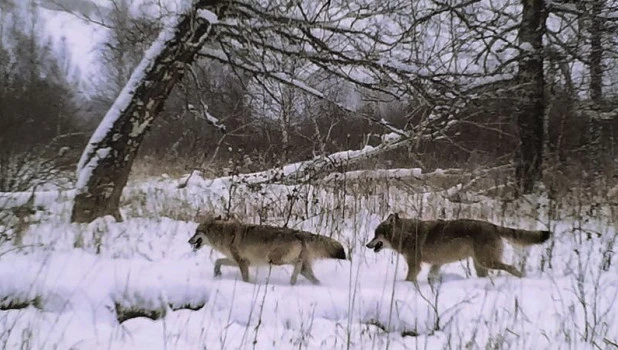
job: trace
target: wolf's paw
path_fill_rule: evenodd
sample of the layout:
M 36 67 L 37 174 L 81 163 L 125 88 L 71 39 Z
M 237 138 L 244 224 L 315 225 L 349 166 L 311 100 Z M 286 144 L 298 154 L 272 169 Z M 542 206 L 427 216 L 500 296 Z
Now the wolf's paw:
M 428 283 L 432 285 L 436 284 L 440 284 L 443 280 L 442 276 L 440 275 L 430 275 L 432 274 L 428 275 Z
M 418 290 L 420 287 L 418 281 L 415 279 L 405 279 L 406 280 L 403 282 L 409 283 L 413 283 L 411 284 L 415 287 L 414 288 Z
M 220 278 L 222 276 L 221 269 L 215 267 L 214 272 L 214 277 L 216 278 Z

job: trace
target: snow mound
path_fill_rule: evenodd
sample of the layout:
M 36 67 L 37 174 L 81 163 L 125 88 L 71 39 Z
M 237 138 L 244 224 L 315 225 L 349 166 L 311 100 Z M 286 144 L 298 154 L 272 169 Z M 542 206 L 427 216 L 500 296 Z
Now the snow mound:
M 0 281 L 6 281 L 0 284 L 0 310 L 22 309 L 30 306 L 34 306 L 38 308 L 42 308 L 42 299 L 39 292 L 31 282 L 16 271 L 8 271 L 4 270 L 0 270 Z

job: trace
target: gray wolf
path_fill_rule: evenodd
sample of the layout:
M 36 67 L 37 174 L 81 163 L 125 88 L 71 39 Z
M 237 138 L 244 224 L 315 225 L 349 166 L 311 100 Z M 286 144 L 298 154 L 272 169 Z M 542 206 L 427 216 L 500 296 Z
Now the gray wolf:
M 299 273 L 305 277 L 313 284 L 321 283 L 314 275 L 311 264 L 314 259 L 346 259 L 345 251 L 341 243 L 331 238 L 303 231 L 287 228 L 264 225 L 247 224 L 232 220 L 222 220 L 217 218 L 204 221 L 197 228 L 195 233 L 188 241 L 195 251 L 207 244 L 227 257 L 216 260 L 214 268 L 214 276 L 221 276 L 221 266 L 237 266 L 240 270 L 243 281 L 249 282 L 248 266 L 253 265 L 293 265 L 294 269 L 290 281 L 291 286 L 296 284 Z
M 377 253 L 385 248 L 390 248 L 403 255 L 408 265 L 408 270 L 406 280 L 415 282 L 422 262 L 431 264 L 429 278 L 438 276 L 441 265 L 472 257 L 477 275 L 481 277 L 486 277 L 489 269 L 504 270 L 517 277 L 523 277 L 522 273 L 512 266 L 502 262 L 503 244 L 502 238 L 521 246 L 540 244 L 548 240 L 551 234 L 549 231 L 532 231 L 503 227 L 484 221 L 468 219 L 423 221 L 414 219 L 400 218 L 398 214 L 391 214 L 387 219 L 379 224 L 375 230 L 374 237 L 366 246 Z

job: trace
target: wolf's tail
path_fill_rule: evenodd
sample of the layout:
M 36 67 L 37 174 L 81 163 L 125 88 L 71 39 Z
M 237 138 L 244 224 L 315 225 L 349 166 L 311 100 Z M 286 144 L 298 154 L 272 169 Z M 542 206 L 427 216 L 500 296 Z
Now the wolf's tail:
M 311 235 L 313 236 L 305 241 L 305 242 L 311 256 L 315 259 L 340 259 L 344 260 L 347 259 L 346 254 L 344 248 L 341 243 L 334 239 L 325 236 L 315 235 Z
M 507 239 L 511 242 L 518 245 L 523 246 L 533 245 L 536 244 L 540 244 L 548 240 L 552 232 L 544 230 L 532 231 L 520 229 L 516 229 L 503 227 L 498 227 L 498 232 L 500 236 Z

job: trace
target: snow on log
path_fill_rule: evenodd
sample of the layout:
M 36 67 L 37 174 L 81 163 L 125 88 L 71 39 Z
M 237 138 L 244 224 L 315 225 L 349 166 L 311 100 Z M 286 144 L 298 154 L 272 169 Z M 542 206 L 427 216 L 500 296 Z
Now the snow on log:
M 289 183 L 295 183 L 311 181 L 325 174 L 334 169 L 339 165 L 350 165 L 376 156 L 382 153 L 399 148 L 408 144 L 409 140 L 409 136 L 396 136 L 390 134 L 389 140 L 377 146 L 366 146 L 359 150 L 350 150 L 338 152 L 325 156 L 317 157 L 311 160 L 303 161 L 289 164 L 282 167 L 274 168 L 265 171 L 224 177 L 220 178 L 221 181 L 239 182 L 249 184 L 274 183 L 278 182 Z M 185 187 L 193 174 L 189 174 L 180 180 L 179 188 Z
M 418 168 L 402 168 L 400 169 L 387 169 L 361 170 L 351 171 L 342 173 L 340 172 L 333 172 L 321 180 L 322 183 L 332 183 L 343 180 L 350 181 L 356 181 L 363 180 L 361 181 L 376 180 L 402 180 L 419 179 L 423 176 L 422 169 Z
M 197 54 L 207 39 L 213 24 L 217 24 L 217 15 L 204 7 L 217 5 L 218 0 L 199 0 L 193 2 L 167 25 L 145 54 L 142 60 L 92 136 L 78 164 L 76 196 L 71 220 L 77 222 L 89 222 L 100 216 L 111 215 L 121 221 L 118 205 L 122 190 L 126 184 L 131 166 L 144 135 L 159 112 L 176 82 L 183 76 L 185 65 L 193 62 Z

